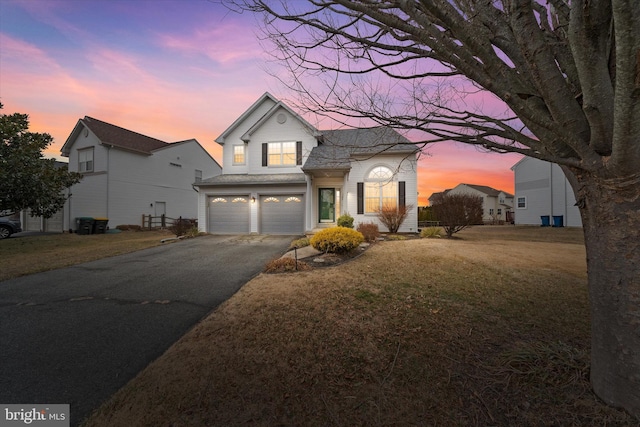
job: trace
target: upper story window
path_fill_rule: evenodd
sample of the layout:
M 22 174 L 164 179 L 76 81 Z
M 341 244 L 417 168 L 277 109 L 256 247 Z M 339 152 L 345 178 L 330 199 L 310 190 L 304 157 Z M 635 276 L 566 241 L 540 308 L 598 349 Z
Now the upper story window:
M 364 185 L 365 209 L 365 213 L 377 213 L 381 208 L 386 207 L 395 209 L 398 205 L 398 186 L 397 182 L 393 181 L 393 172 L 388 168 L 383 166 L 379 166 L 372 169 L 367 176 Z
M 94 168 L 94 148 L 93 147 L 89 148 L 78 150 L 78 172 L 93 172 Z
M 234 145 L 233 148 L 233 164 L 236 165 L 241 165 L 245 164 L 245 145 Z
M 296 142 L 270 142 L 268 145 L 268 166 L 296 166 Z

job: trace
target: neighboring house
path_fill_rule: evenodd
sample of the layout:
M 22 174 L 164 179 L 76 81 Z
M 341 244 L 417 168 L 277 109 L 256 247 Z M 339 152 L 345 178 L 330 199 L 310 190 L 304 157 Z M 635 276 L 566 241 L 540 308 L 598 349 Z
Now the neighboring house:
M 319 131 L 271 94 L 265 93 L 227 129 L 216 140 L 223 148 L 223 174 L 204 180 L 197 185 L 200 191 L 198 220 L 201 231 L 217 233 L 301 234 L 320 228 L 336 225 L 337 218 L 346 212 L 355 218 L 354 225 L 365 222 L 377 223 L 382 231 L 387 231 L 377 220 L 376 212 L 382 205 L 412 207 L 399 232 L 417 232 L 417 147 L 397 132 L 389 128 L 348 129 L 327 131 Z
M 55 232 L 63 232 L 65 229 L 64 222 L 65 214 L 68 210 L 68 203 L 67 201 L 62 209 L 61 209 L 48 219 L 40 216 L 31 216 L 31 210 L 27 209 L 20 212 L 20 217 L 23 231 Z M 65 162 L 55 161 L 55 168 L 68 168 L 68 164 Z M 63 193 L 68 194 L 68 189 L 65 189 Z
M 486 186 L 462 183 L 451 189 L 446 190 L 440 193 L 434 193 L 429 198 L 430 205 L 439 198 L 446 194 L 469 194 L 481 197 L 483 202 L 483 222 L 489 224 L 493 223 L 512 222 L 512 217 L 514 198 L 512 194 Z
M 79 120 L 62 148 L 62 155 L 69 158 L 69 170 L 84 174 L 81 182 L 71 187 L 67 213 L 64 219 L 65 229 L 75 229 L 75 217 L 99 217 L 108 218 L 110 228 L 124 224 L 141 224 L 143 215 L 166 216 L 170 218 L 197 218 L 198 193 L 193 184 L 205 177 L 221 173 L 221 167 L 195 139 L 169 143 L 134 132 L 90 117 Z
M 524 157 L 511 168 L 514 172 L 515 186 L 515 223 L 523 225 L 549 225 L 578 227 L 582 226 L 579 208 L 575 205 L 576 201 L 573 190 L 560 167 L 556 164 L 529 157 Z

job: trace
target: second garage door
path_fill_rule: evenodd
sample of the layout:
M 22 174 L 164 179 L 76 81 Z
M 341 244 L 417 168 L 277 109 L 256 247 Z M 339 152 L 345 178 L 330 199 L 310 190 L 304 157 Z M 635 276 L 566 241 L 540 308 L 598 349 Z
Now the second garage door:
M 304 216 L 305 211 L 303 195 L 277 195 L 273 196 L 261 196 L 260 201 L 261 223 L 260 234 L 285 234 L 298 235 L 304 233 Z
M 218 196 L 210 197 L 209 202 L 209 225 L 208 232 L 216 234 L 242 234 L 249 233 L 250 229 L 249 226 L 250 222 L 249 215 L 249 197 L 240 195 L 236 196 L 228 196 Z

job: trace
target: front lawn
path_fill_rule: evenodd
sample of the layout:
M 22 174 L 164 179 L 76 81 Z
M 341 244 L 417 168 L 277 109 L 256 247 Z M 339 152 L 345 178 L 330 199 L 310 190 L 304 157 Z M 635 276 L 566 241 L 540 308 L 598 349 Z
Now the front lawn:
M 639 423 L 623 412 L 604 406 L 589 390 L 589 316 L 584 248 L 579 230 L 506 227 L 491 235 L 493 227 L 476 227 L 458 234 L 459 239 L 431 239 L 379 242 L 358 258 L 338 266 L 288 274 L 261 274 L 197 326 L 94 413 L 86 426 L 127 426 L 188 425 L 231 426 L 240 425 L 353 426 L 357 425 L 394 426 L 627 426 Z

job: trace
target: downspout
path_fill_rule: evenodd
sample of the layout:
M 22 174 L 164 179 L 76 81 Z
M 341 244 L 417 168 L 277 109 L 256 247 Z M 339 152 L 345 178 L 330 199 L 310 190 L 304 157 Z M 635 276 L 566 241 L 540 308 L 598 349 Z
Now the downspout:
M 109 218 L 109 203 L 110 183 L 110 153 L 111 149 L 113 146 L 111 145 L 107 145 L 107 163 L 106 192 L 106 218 Z
M 553 163 L 549 162 L 549 169 L 550 175 L 549 173 L 550 191 L 550 218 L 549 216 L 550 221 L 550 225 L 553 225 L 553 184 L 554 186 L 553 179 Z

